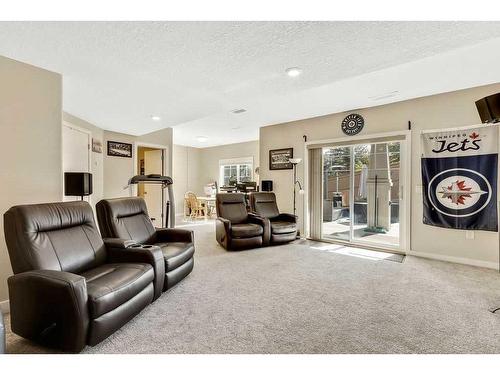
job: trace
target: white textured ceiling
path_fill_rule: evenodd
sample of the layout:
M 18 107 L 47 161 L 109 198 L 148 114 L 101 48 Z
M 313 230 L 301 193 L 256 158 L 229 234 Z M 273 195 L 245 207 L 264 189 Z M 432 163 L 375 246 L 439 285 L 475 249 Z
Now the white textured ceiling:
M 175 143 L 199 147 L 211 146 L 257 139 L 260 126 L 375 105 L 500 81 L 499 57 L 500 39 L 500 22 L 0 22 L 0 54 L 60 73 L 64 76 L 64 110 L 109 130 L 139 135 L 166 127 L 174 127 Z M 293 80 L 284 74 L 285 69 L 294 66 L 302 68 L 304 73 Z M 244 107 L 248 112 L 235 115 L 230 111 Z M 196 136 L 208 136 L 207 143 L 198 143 Z M 161 115 L 161 122 L 151 121 L 151 115 Z M 377 98 L 395 91 L 394 97 Z

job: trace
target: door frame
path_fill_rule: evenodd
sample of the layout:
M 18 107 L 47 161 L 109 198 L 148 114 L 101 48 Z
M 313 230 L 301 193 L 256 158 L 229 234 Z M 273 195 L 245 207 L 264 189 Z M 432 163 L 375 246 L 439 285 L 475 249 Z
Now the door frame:
M 61 172 L 62 194 L 62 200 L 65 197 L 64 192 L 64 139 L 63 141 L 64 133 L 64 127 L 72 128 L 73 129 L 87 134 L 88 138 L 88 172 L 92 174 L 92 134 L 91 130 L 85 128 L 74 124 L 63 119 L 61 129 Z M 92 194 L 88 197 L 90 205 L 92 200 Z
M 359 136 L 349 136 L 331 139 L 323 139 L 305 142 L 304 145 L 304 191 L 305 189 L 304 206 L 305 219 L 304 222 L 304 231 L 306 238 L 310 239 L 309 195 L 309 159 L 308 146 L 320 144 L 330 144 L 334 147 L 336 143 L 340 146 L 344 143 L 348 142 L 352 144 L 353 142 L 358 143 L 370 142 L 377 143 L 377 139 L 399 136 L 404 137 L 404 153 L 401 153 L 401 166 L 404 167 L 404 175 L 403 179 L 404 183 L 402 191 L 404 204 L 404 214 L 401 216 L 405 219 L 403 229 L 400 233 L 400 244 L 399 248 L 379 246 L 373 246 L 345 241 L 339 240 L 315 239 L 314 240 L 325 242 L 339 243 L 353 247 L 360 247 L 399 253 L 408 254 L 411 250 L 411 179 L 412 175 L 411 164 L 411 153 L 412 143 L 410 130 L 404 130 L 398 131 L 370 134 Z
M 138 147 L 145 147 L 157 149 L 162 150 L 163 159 L 162 168 L 162 173 L 166 175 L 169 171 L 168 157 L 168 146 L 157 144 L 137 141 L 133 143 L 134 147 L 133 158 L 133 164 L 134 176 L 138 174 L 138 170 L 137 166 L 138 160 Z M 166 189 L 162 189 L 162 222 L 161 224 L 164 228 L 166 218 L 165 205 L 167 201 L 166 193 Z M 136 185 L 133 185 L 131 192 L 132 196 L 137 196 L 138 193 Z

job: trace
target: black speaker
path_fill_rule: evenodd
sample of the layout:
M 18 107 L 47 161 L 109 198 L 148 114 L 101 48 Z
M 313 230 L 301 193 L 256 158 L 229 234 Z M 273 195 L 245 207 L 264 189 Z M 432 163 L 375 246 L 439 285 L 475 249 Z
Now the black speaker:
M 64 172 L 64 182 L 65 190 L 64 192 L 65 196 L 79 196 L 81 197 L 91 195 L 93 191 L 92 184 L 92 174 L 85 172 Z
M 271 180 L 263 180 L 262 182 L 262 186 L 261 191 L 263 191 L 268 192 L 273 191 L 273 181 Z
M 495 123 L 500 121 L 500 93 L 496 93 L 498 94 L 491 95 L 477 101 L 475 103 L 481 119 L 482 123 Z

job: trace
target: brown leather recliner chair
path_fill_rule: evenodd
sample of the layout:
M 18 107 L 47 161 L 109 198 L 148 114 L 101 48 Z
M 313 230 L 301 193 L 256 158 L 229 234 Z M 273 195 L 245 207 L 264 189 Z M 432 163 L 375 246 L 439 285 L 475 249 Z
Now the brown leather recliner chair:
M 270 229 L 268 220 L 247 212 L 246 203 L 244 194 L 238 193 L 222 193 L 216 195 L 216 207 L 217 211 L 216 228 L 216 241 L 228 250 L 240 250 L 265 246 L 269 244 Z
M 21 336 L 64 351 L 79 352 L 88 344 L 95 345 L 117 330 L 161 294 L 163 283 L 164 264 L 161 249 L 154 247 L 147 249 L 127 248 L 133 242 L 115 241 L 105 244 L 96 227 L 92 210 L 86 201 L 14 206 L 4 214 L 4 231 L 10 259 L 14 273 L 8 280 L 12 332 Z
M 257 215 L 269 219 L 270 223 L 270 244 L 277 244 L 289 242 L 295 240 L 297 235 L 297 231 L 296 216 L 284 213 L 280 213 L 276 201 L 276 197 L 274 193 L 268 192 L 256 192 L 250 194 L 250 201 L 251 211 Z
M 96 204 L 97 217 L 101 234 L 105 237 L 131 240 L 140 244 L 153 245 L 160 247 L 162 251 L 165 263 L 165 274 L 164 290 L 170 288 L 179 282 L 191 272 L 194 266 L 194 257 L 195 249 L 193 232 L 189 230 L 172 228 L 155 228 L 150 220 L 144 199 L 137 197 L 125 197 L 121 198 L 102 200 Z

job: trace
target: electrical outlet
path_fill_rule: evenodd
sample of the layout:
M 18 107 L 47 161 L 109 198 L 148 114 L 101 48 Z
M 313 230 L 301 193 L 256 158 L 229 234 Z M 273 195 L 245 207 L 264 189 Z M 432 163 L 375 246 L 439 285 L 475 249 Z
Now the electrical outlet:
M 475 235 L 474 231 L 468 230 L 466 230 L 466 239 L 469 240 L 474 240 L 475 236 Z

